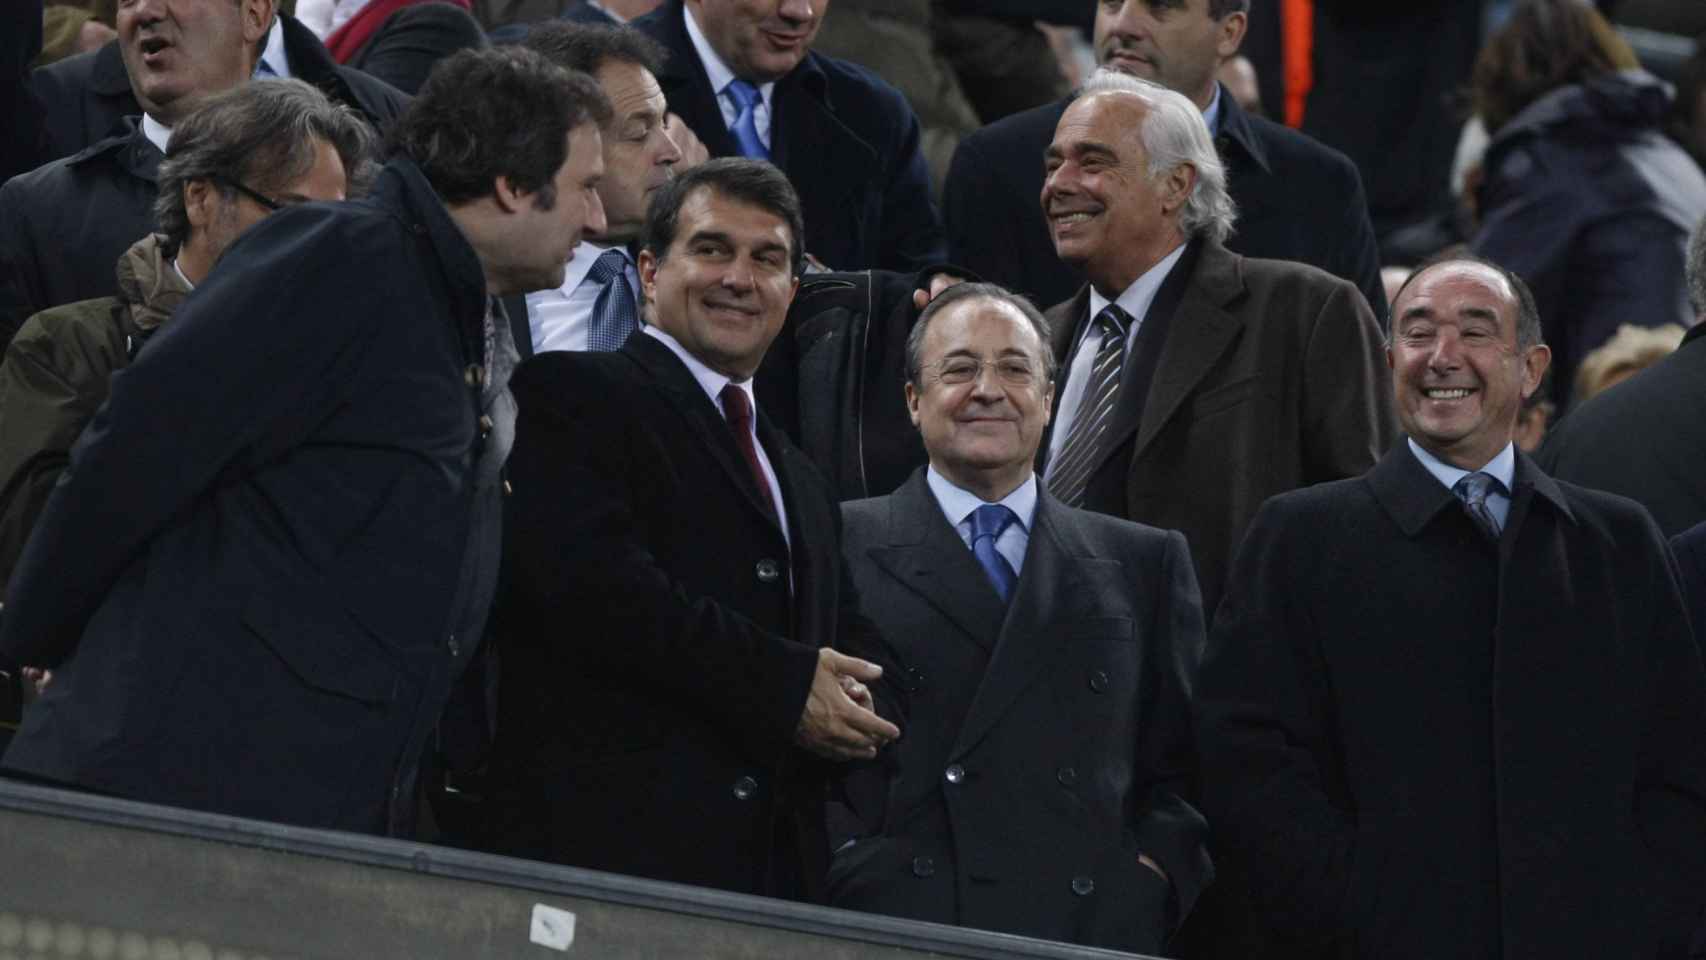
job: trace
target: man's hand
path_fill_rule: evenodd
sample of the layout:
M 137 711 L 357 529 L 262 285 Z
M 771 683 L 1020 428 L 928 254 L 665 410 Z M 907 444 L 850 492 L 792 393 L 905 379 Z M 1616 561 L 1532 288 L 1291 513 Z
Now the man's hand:
M 664 133 L 671 138 L 682 157 L 675 165 L 676 172 L 681 172 L 703 163 L 709 159 L 709 151 L 698 137 L 678 115 L 669 112 L 665 117 Z
M 24 667 L 21 671 L 22 678 L 29 685 L 32 697 L 39 697 L 45 692 L 53 677 L 52 671 L 44 668 Z
M 1137 858 L 1141 864 L 1156 873 L 1162 880 L 1170 885 L 1170 878 L 1164 869 L 1155 861 L 1146 855 L 1140 853 Z
M 942 293 L 951 287 L 963 282 L 962 278 L 943 273 L 937 273 L 930 277 L 928 288 L 916 290 L 913 295 L 913 300 L 915 307 L 921 310 Z
M 795 734 L 795 741 L 805 749 L 831 760 L 873 759 L 878 749 L 899 737 L 899 728 L 876 715 L 870 707 L 870 693 L 863 685 L 882 677 L 881 666 L 841 654 L 829 648 L 819 650 L 817 670 Z

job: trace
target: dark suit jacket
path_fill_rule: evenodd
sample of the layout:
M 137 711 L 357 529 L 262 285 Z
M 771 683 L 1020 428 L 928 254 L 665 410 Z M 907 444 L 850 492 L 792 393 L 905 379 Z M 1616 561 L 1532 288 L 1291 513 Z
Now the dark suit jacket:
M 1537 460 L 1557 478 L 1627 496 L 1646 506 L 1666 535 L 1674 535 L 1706 520 L 1706 325 L 1697 325 L 1689 331 L 1678 351 L 1570 412 L 1549 434 Z
M 946 260 L 946 243 L 921 148 L 919 121 L 900 93 L 874 74 L 854 64 L 810 52 L 795 70 L 777 82 L 773 96 L 772 159 L 789 177 L 800 196 L 804 214 L 807 250 L 835 271 L 880 268 L 911 272 Z M 687 32 L 681 0 L 673 0 L 632 24 L 662 43 L 670 55 L 659 78 L 670 107 L 699 136 L 714 157 L 739 155 L 734 139 L 728 131 L 705 72 Z
M 132 92 L 116 39 L 94 52 L 74 56 L 34 70 L 30 80 L 48 126 L 46 160 L 71 155 L 115 133 L 122 118 L 143 112 Z M 329 98 L 359 111 L 378 129 L 401 113 L 408 97 L 387 84 L 360 71 L 337 65 L 318 38 L 297 20 L 281 12 L 286 56 L 294 76 L 321 89 Z
M 1500 543 L 1488 542 L 1453 495 L 1400 443 L 1366 476 L 1279 496 L 1264 506 L 1244 544 L 1205 656 L 1197 703 L 1206 813 L 1214 826 L 1216 858 L 1227 873 L 1247 879 L 1276 955 L 1374 958 L 1677 957 L 1706 899 L 1706 674 L 1689 632 L 1672 564 L 1652 518 L 1630 500 L 1552 480 L 1519 452 L 1511 510 Z
M 1672 538 L 1671 546 L 1678 563 L 1681 588 L 1689 613 L 1697 643 L 1706 649 L 1706 521 Z
M 1356 284 L 1384 328 L 1387 309 L 1379 274 L 1379 257 L 1357 170 L 1343 155 L 1285 127 L 1246 114 L 1223 88 L 1217 149 L 1227 168 L 1229 193 L 1238 206 L 1237 228 L 1226 245 L 1244 256 L 1302 261 Z M 944 210 L 949 232 L 950 258 L 993 282 L 1015 289 L 1046 305 L 1064 301 L 1085 282 L 1081 272 L 1059 261 L 1039 202 L 1044 180 L 1043 159 L 1059 120 L 1071 102 L 1070 98 L 1005 118 L 965 138 L 956 151 L 944 189 Z
M 477 645 L 497 582 L 499 474 L 510 422 L 507 394 L 469 386 L 464 373 L 484 352 L 485 285 L 480 262 L 417 167 L 400 157 L 385 168 L 369 198 L 348 203 L 293 205 L 248 230 L 111 386 L 111 397 L 85 429 L 10 582 L 0 639 L 0 665 L 54 666 L 55 678 L 3 758 L 9 769 L 135 799 L 336 829 L 407 833 L 413 813 L 414 768 L 457 676 Z M 480 427 L 483 414 L 499 425 L 489 438 Z
M 727 423 L 680 360 L 661 342 L 641 332 L 617 352 L 548 352 L 523 363 L 513 383 L 519 407 L 517 446 L 511 459 L 504 589 L 499 607 L 502 679 L 495 767 L 502 846 L 514 853 L 585 867 L 740 891 L 798 898 L 819 896 L 827 859 L 823 819 L 824 765 L 793 745 L 821 646 L 862 647 L 871 631 L 857 616 L 838 550 L 840 517 L 808 460 L 761 416 L 760 438 L 781 483 L 793 550 L 764 509 Z
M 1195 240 L 1166 281 L 1140 331 L 1117 405 L 1108 454 L 1091 476 L 1084 507 L 1186 534 L 1198 574 L 1206 611 L 1213 611 L 1225 584 L 1227 568 L 1251 518 L 1267 497 L 1302 486 L 1357 475 L 1372 465 L 1389 444 L 1395 432 L 1390 375 L 1382 354 L 1381 335 L 1365 303 L 1350 284 L 1303 265 L 1240 257 L 1213 243 Z M 1064 395 L 1069 360 L 1088 323 L 1088 286 L 1076 298 L 1049 311 L 1060 368 L 1056 397 Z M 1165 323 L 1165 341 L 1147 359 L 1155 368 L 1147 391 L 1139 397 L 1143 331 Z
M 1041 492 L 1020 579 L 1009 606 L 1002 605 L 978 563 L 943 514 L 920 469 L 895 494 L 845 505 L 846 556 L 866 608 L 892 646 L 910 707 L 895 776 L 873 764 L 854 776 L 877 782 L 849 788 L 865 836 L 839 853 L 832 874 L 832 902 L 837 906 L 1145 953 L 1159 951 L 1169 930 L 1169 914 L 1188 910 L 1213 873 L 1205 850 L 1206 824 L 1185 798 L 1194 768 L 1187 710 L 1203 637 L 1202 615 L 1183 537 L 1064 506 Z M 1172 889 L 1137 859 L 1142 852 L 1161 864 L 1172 880 Z

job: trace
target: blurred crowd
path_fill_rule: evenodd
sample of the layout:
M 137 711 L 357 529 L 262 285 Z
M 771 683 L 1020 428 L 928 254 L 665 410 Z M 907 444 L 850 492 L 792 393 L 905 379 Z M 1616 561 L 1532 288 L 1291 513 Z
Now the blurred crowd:
M 1141 953 L 1185 957 L 1706 957 L 1706 272 L 1706 6 L 1686 0 L 421 0 L 13 0 L 0 20 L 0 777 L 292 824 L 406 837 L 537 860 Z

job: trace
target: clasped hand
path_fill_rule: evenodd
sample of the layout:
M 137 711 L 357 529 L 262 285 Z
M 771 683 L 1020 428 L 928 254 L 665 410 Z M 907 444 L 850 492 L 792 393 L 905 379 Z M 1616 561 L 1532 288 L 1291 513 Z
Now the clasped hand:
M 794 737 L 796 742 L 809 751 L 832 760 L 874 759 L 879 749 L 900 737 L 900 728 L 876 715 L 868 685 L 882 676 L 882 667 L 866 661 L 844 655 L 830 648 L 819 649 L 816 673 Z

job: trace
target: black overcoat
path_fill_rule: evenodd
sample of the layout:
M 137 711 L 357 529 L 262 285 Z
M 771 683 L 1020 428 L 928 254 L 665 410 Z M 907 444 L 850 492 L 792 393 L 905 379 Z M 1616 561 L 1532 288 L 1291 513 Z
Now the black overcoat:
M 1679 597 L 1674 565 L 1650 516 L 1632 501 L 1552 480 L 1519 452 L 1510 515 L 1497 545 L 1482 535 L 1455 497 L 1400 442 L 1368 475 L 1275 497 L 1263 508 L 1243 546 L 1211 634 L 1199 685 L 1198 718 L 1206 809 L 1221 866 L 1245 879 L 1275 955 L 1374 958 L 1677 957 L 1706 899 L 1706 681 Z

